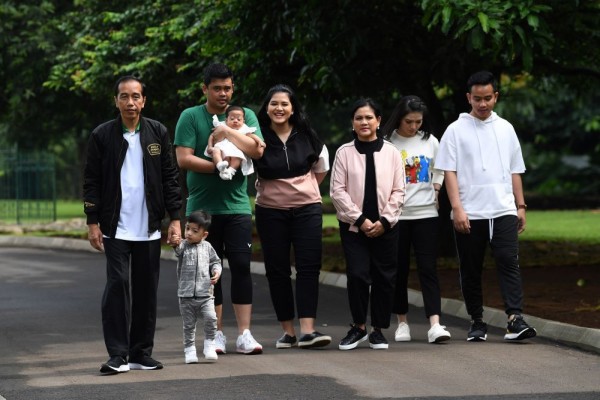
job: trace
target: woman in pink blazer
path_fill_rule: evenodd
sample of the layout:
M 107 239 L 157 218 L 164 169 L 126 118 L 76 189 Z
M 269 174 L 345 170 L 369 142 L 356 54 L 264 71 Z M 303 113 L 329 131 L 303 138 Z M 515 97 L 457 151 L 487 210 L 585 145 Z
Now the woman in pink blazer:
M 346 260 L 347 290 L 353 322 L 347 336 L 342 339 L 339 345 L 340 350 L 355 349 L 359 343 L 368 340 L 372 349 L 388 349 L 388 343 L 381 330 L 389 327 L 396 275 L 398 236 L 397 224 L 404 198 L 405 178 L 401 155 L 393 145 L 377 135 L 382 116 L 380 110 L 372 99 L 359 99 L 352 108 L 351 117 L 354 140 L 341 146 L 336 153 L 332 169 L 330 195 L 337 212 L 341 238 Z M 368 334 L 366 325 L 370 302 L 372 332 Z

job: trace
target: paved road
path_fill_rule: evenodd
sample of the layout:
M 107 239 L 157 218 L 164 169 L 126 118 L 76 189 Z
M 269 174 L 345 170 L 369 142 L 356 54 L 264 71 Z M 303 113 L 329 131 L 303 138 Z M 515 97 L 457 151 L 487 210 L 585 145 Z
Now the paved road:
M 462 319 L 445 316 L 444 321 L 454 338 L 445 344 L 431 345 L 426 342 L 426 327 L 422 309 L 412 309 L 411 325 L 414 341 L 409 343 L 392 343 L 388 351 L 374 351 L 365 346 L 348 352 L 337 351 L 337 341 L 347 333 L 349 318 L 345 289 L 322 285 L 320 302 L 319 329 L 333 336 L 335 344 L 320 350 L 275 350 L 274 341 L 281 334 L 270 303 L 265 276 L 255 275 L 253 334 L 265 347 L 264 355 L 248 356 L 235 354 L 235 327 L 230 304 L 225 304 L 225 333 L 229 336 L 228 353 L 213 364 L 184 365 L 181 338 L 181 322 L 176 299 L 174 261 L 164 261 L 159 292 L 159 315 L 154 356 L 166 365 L 162 371 L 137 371 L 111 376 L 101 376 L 97 368 L 107 359 L 101 333 L 100 304 L 104 281 L 104 255 L 85 252 L 23 248 L 0 248 L 0 400 L 35 399 L 195 399 L 326 399 L 392 398 L 431 399 L 600 399 L 600 356 L 538 338 L 522 343 L 504 343 L 501 329 L 492 328 L 487 343 L 469 343 L 465 341 L 467 323 Z M 226 269 L 223 277 L 228 288 L 229 275 Z M 394 335 L 391 329 L 387 333 L 388 340 Z

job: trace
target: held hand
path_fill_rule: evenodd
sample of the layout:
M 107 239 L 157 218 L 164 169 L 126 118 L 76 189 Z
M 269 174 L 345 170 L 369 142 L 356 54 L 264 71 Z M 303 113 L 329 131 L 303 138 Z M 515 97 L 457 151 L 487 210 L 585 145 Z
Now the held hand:
M 89 224 L 88 227 L 88 239 L 92 247 L 99 251 L 104 252 L 103 239 L 102 232 L 97 224 Z
M 176 234 L 172 234 L 171 237 L 171 243 L 170 241 L 171 246 L 175 248 L 176 247 L 181 243 L 181 238 Z
M 180 243 L 179 242 L 174 240 L 174 236 L 179 240 L 180 240 L 181 230 L 180 225 L 180 221 L 178 220 L 172 220 L 169 225 L 167 235 L 167 244 L 176 246 Z
M 227 137 L 227 133 L 229 129 L 226 125 L 223 124 L 218 126 L 213 129 L 212 134 L 215 143 L 219 142 Z
M 460 233 L 466 234 L 470 234 L 470 222 L 467 215 L 465 211 L 461 208 L 462 209 L 455 209 L 453 215 L 453 222 L 455 230 Z
M 211 276 L 211 280 L 210 281 L 212 285 L 215 285 L 219 279 L 220 277 L 220 273 L 216 272 Z

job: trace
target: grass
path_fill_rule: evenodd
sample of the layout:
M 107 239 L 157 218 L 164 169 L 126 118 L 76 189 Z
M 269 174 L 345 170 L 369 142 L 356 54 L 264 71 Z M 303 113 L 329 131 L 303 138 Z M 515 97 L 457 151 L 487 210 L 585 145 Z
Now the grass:
M 527 211 L 527 230 L 520 236 L 520 240 L 533 241 L 571 242 L 595 245 L 600 244 L 600 210 L 570 210 L 556 211 Z M 58 200 L 57 205 L 57 219 L 62 220 L 77 218 L 84 218 L 83 205 L 80 200 Z M 339 236 L 336 231 L 338 224 L 335 214 L 328 213 L 323 215 L 324 241 L 330 242 L 339 241 Z
M 600 244 L 600 210 L 569 210 L 567 211 L 533 211 L 527 212 L 527 220 L 526 231 L 520 236 L 522 240 L 533 241 L 564 241 L 589 244 Z
M 600 210 L 565 210 L 563 211 L 531 211 L 527 212 L 527 218 L 526 231 L 520 235 L 520 240 L 535 241 L 554 241 L 561 242 L 565 241 L 586 244 L 600 244 Z M 338 223 L 334 214 L 325 214 L 323 218 L 323 228 L 338 228 Z
M 527 211 L 527 225 L 526 230 L 521 236 L 521 240 L 536 241 L 568 241 L 592 244 L 600 244 L 600 210 L 565 210 L 563 211 Z M 74 201 L 60 200 L 57 204 L 57 219 L 84 218 L 82 201 Z M 323 229 L 338 228 L 338 223 L 335 214 L 323 214 Z
M 40 221 L 47 217 L 51 219 L 54 206 L 52 201 L 21 200 L 19 204 L 20 209 L 23 210 L 21 219 L 27 223 L 35 223 Z M 78 200 L 57 200 L 56 209 L 56 216 L 58 220 L 63 220 L 75 218 L 84 218 L 83 203 Z M 16 204 L 14 200 L 0 200 L 0 223 L 11 224 L 16 222 Z
M 85 215 L 83 209 L 83 202 L 79 200 L 57 200 L 57 219 L 85 218 Z

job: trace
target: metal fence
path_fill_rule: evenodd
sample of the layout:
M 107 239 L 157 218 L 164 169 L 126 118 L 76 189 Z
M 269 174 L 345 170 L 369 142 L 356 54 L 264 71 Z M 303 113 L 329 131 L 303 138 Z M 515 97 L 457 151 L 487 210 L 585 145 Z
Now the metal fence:
M 16 149 L 0 150 L 0 222 L 5 223 L 18 223 L 16 224 L 47 222 L 56 220 L 56 192 L 55 161 L 53 155 L 39 152 L 21 152 Z

